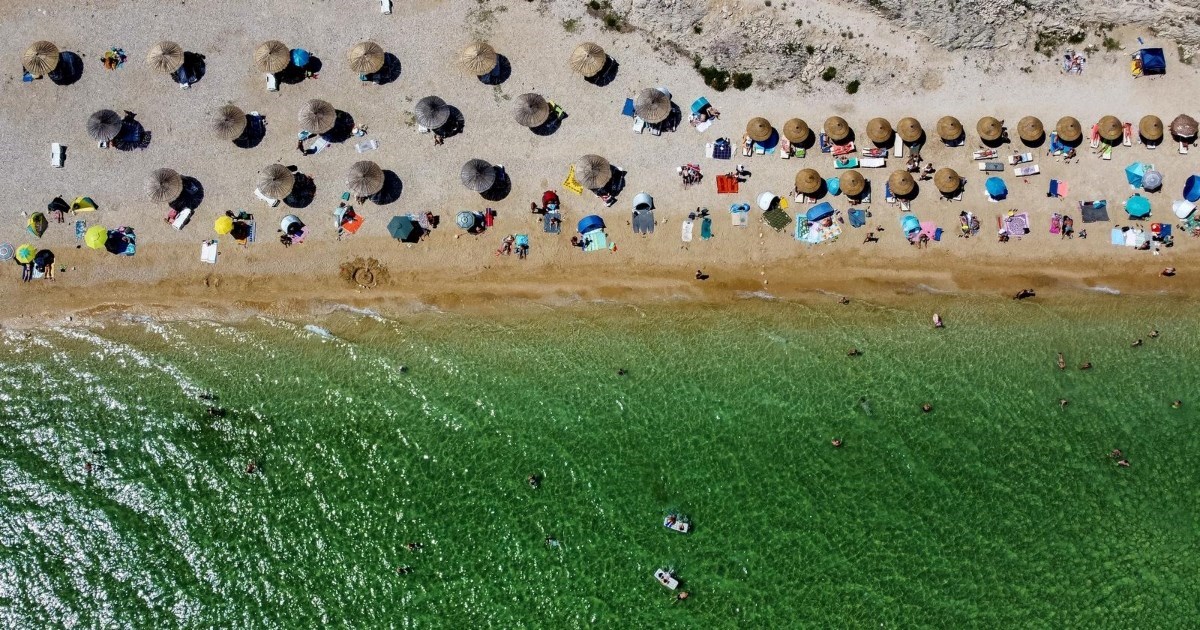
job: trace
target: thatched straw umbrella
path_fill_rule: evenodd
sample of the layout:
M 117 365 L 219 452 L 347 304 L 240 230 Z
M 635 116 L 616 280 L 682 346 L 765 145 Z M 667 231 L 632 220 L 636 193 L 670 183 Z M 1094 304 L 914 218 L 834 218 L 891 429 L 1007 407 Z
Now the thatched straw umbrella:
M 866 186 L 866 181 L 862 174 L 856 170 L 851 170 L 840 176 L 839 181 L 841 189 L 848 197 L 858 197 L 864 193 Z
M 1172 134 L 1180 138 L 1188 138 L 1195 137 L 1199 128 L 1196 120 L 1190 116 L 1185 114 L 1181 114 L 1172 121 L 1170 128 Z
M 1147 115 L 1142 117 L 1139 123 L 1139 134 L 1143 139 L 1155 142 L 1162 140 L 1164 133 L 1164 128 L 1162 120 L 1158 116 L 1152 115 Z
M 962 138 L 964 133 L 964 129 L 960 121 L 956 118 L 952 116 L 945 116 L 940 118 L 937 124 L 937 131 L 940 138 L 946 142 L 954 142 Z
M 901 197 L 911 195 L 916 188 L 916 184 L 909 172 L 901 170 L 898 170 L 893 172 L 889 178 L 889 186 L 893 194 Z
M 549 117 L 550 110 L 547 100 L 539 94 L 527 93 L 517 97 L 514 109 L 514 118 L 517 123 L 523 126 L 533 128 L 542 125 Z
M 217 137 L 223 140 L 233 140 L 241 136 L 247 124 L 246 113 L 236 106 L 230 104 L 221 107 L 214 113 L 211 122 L 212 129 Z
M 476 192 L 484 192 L 492 188 L 496 181 L 496 168 L 490 163 L 480 159 L 472 159 L 465 163 L 460 172 L 460 178 L 465 187 Z
M 115 111 L 106 109 L 95 112 L 88 118 L 87 125 L 87 133 L 91 138 L 100 142 L 109 142 L 119 134 L 123 126 L 122 118 Z
M 795 179 L 795 189 L 798 193 L 806 195 L 811 195 L 819 192 L 824 182 L 820 175 L 813 169 L 809 168 L 800 169 L 796 174 Z
M 347 174 L 347 189 L 357 197 L 368 197 L 377 193 L 382 189 L 384 182 L 384 175 L 381 167 L 372 161 L 365 160 L 354 163 L 350 168 Z
M 769 139 L 774 130 L 770 123 L 767 119 L 760 117 L 756 117 L 747 122 L 746 133 L 750 138 L 756 142 L 763 142 Z
M 1113 142 L 1120 140 L 1123 135 L 1123 126 L 1120 120 L 1114 116 L 1109 115 L 1101 118 L 1098 124 L 1100 137 L 1106 141 Z
M 178 198 L 182 191 L 182 179 L 179 173 L 169 168 L 161 168 L 152 172 L 145 182 L 144 189 L 149 200 L 156 203 L 173 201 Z
M 958 191 L 962 185 L 962 179 L 956 171 L 948 167 L 944 167 L 937 170 L 933 177 L 935 187 L 942 193 L 946 195 L 952 194 Z
M 1037 118 L 1033 116 L 1025 116 L 1018 123 L 1018 135 L 1023 142 L 1028 143 L 1035 143 L 1041 140 L 1044 136 L 1044 128 L 1042 122 Z
M 148 52 L 146 59 L 147 65 L 161 72 L 168 73 L 174 72 L 182 66 L 184 59 L 184 51 L 180 45 L 171 41 L 161 41 L 152 47 Z
M 919 141 L 924 133 L 922 126 L 915 118 L 909 117 L 905 117 L 900 120 L 897 125 L 896 130 L 904 143 L 914 143 Z
M 581 157 L 576 164 L 576 180 L 585 188 L 593 190 L 601 188 L 611 180 L 612 169 L 607 159 L 597 155 L 589 154 Z
M 483 42 L 476 42 L 463 49 L 459 55 L 459 65 L 466 71 L 470 72 L 476 76 L 483 76 L 492 72 L 496 67 L 498 60 L 498 55 L 492 46 Z
M 289 65 L 291 58 L 290 49 L 284 44 L 276 40 L 271 40 L 263 43 L 254 51 L 254 60 L 256 68 L 261 72 L 273 74 L 282 71 Z
M 851 132 L 846 120 L 839 116 L 832 116 L 825 121 L 824 130 L 832 142 L 840 142 L 848 138 Z
M 258 190 L 268 197 L 275 199 L 283 199 L 291 193 L 295 182 L 295 176 L 289 169 L 281 164 L 272 164 L 261 170 L 258 185 Z
M 893 130 L 889 122 L 885 119 L 877 117 L 870 120 L 867 125 L 867 129 L 866 133 L 869 140 L 876 144 L 885 144 L 890 142 L 893 134 Z
M 988 142 L 992 142 L 997 140 L 1003 135 L 1003 126 L 1000 120 L 993 117 L 988 116 L 980 119 L 977 124 L 977 132 L 983 141 Z
M 792 118 L 787 121 L 783 128 L 783 136 L 790 142 L 794 144 L 799 144 L 803 143 L 810 137 L 811 133 L 810 128 L 804 120 L 797 118 Z
M 1059 140 L 1070 143 L 1079 141 L 1082 137 L 1082 130 L 1081 125 L 1077 119 L 1073 117 L 1068 116 L 1060 119 L 1056 126 L 1056 130 Z
M 569 65 L 571 69 L 585 77 L 592 77 L 602 70 L 607 61 L 607 54 L 599 45 L 589 42 L 585 42 L 576 47 L 570 56 Z
M 451 114 L 451 110 L 444 100 L 437 96 L 428 96 L 419 100 L 414 109 L 414 114 L 417 124 L 428 129 L 438 129 L 447 123 Z
M 635 100 L 635 114 L 650 124 L 656 124 L 661 122 L 669 116 L 671 111 L 671 95 L 658 88 L 645 88 L 639 92 Z
M 298 120 L 302 128 L 316 134 L 322 134 L 332 129 L 336 121 L 336 110 L 329 102 L 319 99 L 312 99 L 299 111 Z
M 356 74 L 370 74 L 378 71 L 383 67 L 385 59 L 385 51 L 380 45 L 372 41 L 365 41 L 357 44 L 350 49 L 348 56 L 350 69 Z
M 59 62 L 60 52 L 56 45 L 47 41 L 37 41 L 30 45 L 24 52 L 22 56 L 22 63 L 26 71 L 34 75 L 43 75 L 48 74 L 56 68 Z

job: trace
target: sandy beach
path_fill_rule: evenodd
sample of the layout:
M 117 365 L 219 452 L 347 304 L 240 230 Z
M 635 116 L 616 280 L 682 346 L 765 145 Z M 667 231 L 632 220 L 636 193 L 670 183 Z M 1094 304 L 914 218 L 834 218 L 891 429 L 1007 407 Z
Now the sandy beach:
M 825 300 L 837 295 L 884 301 L 942 292 L 1005 295 L 1030 286 L 1051 299 L 1091 290 L 1182 297 L 1200 291 L 1191 273 L 1195 244 L 1184 234 L 1159 255 L 1108 244 L 1112 225 L 1128 225 L 1120 205 L 1131 193 L 1123 169 L 1135 160 L 1152 164 L 1164 174 L 1163 192 L 1151 195 L 1154 222 L 1175 223 L 1170 207 L 1200 155 L 1178 155 L 1169 139 L 1158 150 L 1118 146 L 1104 162 L 1084 144 L 1070 165 L 1031 148 L 1042 174 L 1023 179 L 1003 173 L 1012 195 L 1002 203 L 988 203 L 971 152 L 978 144 L 974 123 L 983 115 L 1005 120 L 1016 144 L 1001 148 L 1002 159 L 1019 147 L 1015 122 L 1027 114 L 1039 117 L 1049 130 L 1062 115 L 1076 116 L 1086 130 L 1104 114 L 1134 123 L 1152 113 L 1167 121 L 1188 111 L 1198 72 L 1169 55 L 1167 76 L 1135 79 L 1129 76 L 1128 50 L 1093 54 L 1083 76 L 1062 75 L 1056 63 L 1032 52 L 945 51 L 889 26 L 877 16 L 847 6 L 839 19 L 859 21 L 868 41 L 891 54 L 852 96 L 839 83 L 777 86 L 718 92 L 706 86 L 689 61 L 640 32 L 611 32 L 579 8 L 527 2 L 397 2 L 392 15 L 380 15 L 378 2 L 238 3 L 221 0 L 198 5 L 100 1 L 43 5 L 18 0 L 0 8 L 8 67 L 0 97 L 0 126 L 9 147 L 0 157 L 6 180 L 0 241 L 52 249 L 64 271 L 52 282 L 20 283 L 16 264 L 0 288 L 0 317 L 31 324 L 78 314 L 126 311 L 209 315 L 242 310 L 299 311 L 339 302 L 391 311 L 607 300 L 729 300 L 754 295 Z M 930 164 L 953 167 L 968 180 L 963 202 L 943 200 L 928 181 L 912 204 L 914 214 L 945 229 L 944 239 L 920 251 L 901 238 L 898 207 L 883 203 L 883 183 L 901 161 L 890 158 L 886 168 L 862 170 L 876 190 L 869 227 L 885 226 L 878 243 L 861 244 L 867 229 L 844 226 L 839 241 L 810 247 L 762 225 L 756 208 L 746 229 L 731 227 L 727 208 L 768 190 L 786 196 L 798 168 L 813 167 L 825 178 L 838 174 L 828 153 L 786 160 L 773 155 L 717 160 L 704 158 L 704 144 L 722 136 L 738 142 L 750 117 L 764 116 L 777 128 L 797 116 L 817 130 L 829 115 L 845 116 L 862 141 L 868 119 L 914 116 L 932 137 L 937 119 L 949 113 L 967 128 L 967 145 L 948 149 L 932 138 L 922 153 Z M 660 136 L 633 134 L 621 104 L 644 87 L 667 86 L 682 109 L 704 95 L 721 111 L 720 120 L 702 134 L 685 124 Z M 402 180 L 402 193 L 392 204 L 355 206 L 367 220 L 359 233 L 338 240 L 333 218 L 350 164 L 371 159 Z M 365 127 L 379 149 L 359 155 L 352 140 L 307 157 L 295 151 L 299 108 L 312 97 L 327 100 Z M 256 45 L 269 38 L 311 51 L 324 64 L 318 77 L 268 93 L 251 60 Z M 204 197 L 189 225 L 179 232 L 163 221 L 168 207 L 145 200 L 143 181 L 160 166 L 200 181 Z M 75 85 L 21 81 L 19 59 L 26 46 L 41 38 L 82 56 L 86 71 Z M 588 191 L 578 197 L 561 186 L 570 164 L 587 152 L 602 155 L 627 172 L 625 189 L 611 209 Z M 316 181 L 315 200 L 305 208 L 269 207 L 253 196 L 259 170 L 274 162 L 293 166 Z M 153 137 L 145 151 L 100 150 L 85 132 L 87 116 L 101 108 L 132 111 Z M 164 38 L 206 58 L 206 75 L 187 91 L 145 65 L 146 50 Z M 209 131 L 210 113 L 228 102 L 266 116 L 267 134 L 259 146 L 241 150 Z M 436 94 L 463 113 L 466 129 L 440 146 L 416 130 L 411 113 L 417 99 Z M 203 264 L 197 254 L 218 215 L 243 209 L 256 215 L 258 241 L 244 248 L 221 236 L 217 265 Z M 138 253 L 133 259 L 78 247 L 72 224 L 77 218 L 109 227 L 132 226 L 138 233 Z M 401 60 L 401 75 L 386 85 L 363 84 L 347 65 L 349 48 L 370 39 Z M 485 39 L 511 63 L 512 75 L 500 86 L 485 85 L 456 66 L 458 51 L 475 39 Z M 512 121 L 513 100 L 530 91 L 562 105 L 568 116 L 555 134 L 540 137 Z M 473 157 L 504 165 L 513 190 L 501 201 L 485 201 L 459 183 L 459 167 Z M 585 41 L 597 42 L 621 65 L 613 83 L 599 88 L 565 67 L 572 48 Z M 72 216 L 34 240 L 25 230 L 25 217 L 57 196 L 94 198 L 99 211 Z M 576 221 L 589 213 L 604 216 L 615 251 L 582 254 L 568 243 Z M 384 229 L 395 214 L 438 214 L 442 225 L 417 245 L 398 244 Z M 558 189 L 564 208 L 562 235 L 543 234 L 528 205 L 548 189 Z M 388 271 L 381 285 L 365 291 L 338 277 L 342 263 L 374 257 Z M 653 235 L 634 235 L 629 225 L 631 199 L 641 190 L 655 196 L 657 225 Z M 994 218 L 1011 209 L 1030 213 L 1032 232 L 1022 239 L 997 243 Z M 679 223 L 700 206 L 712 211 L 714 238 L 681 244 Z M 281 216 L 296 213 L 313 231 L 304 243 L 284 249 L 274 232 Z M 495 226 L 477 237 L 454 227 L 456 211 L 495 209 Z M 713 179 L 740 163 L 753 173 L 737 195 L 716 195 Z M 1082 225 L 1075 203 L 1097 197 L 1109 200 L 1111 222 Z M 1090 238 L 1065 240 L 1048 232 L 1049 215 L 1070 214 Z M 495 256 L 503 236 L 530 234 L 529 259 Z M 977 238 L 956 238 L 958 213 L 977 213 L 984 228 Z M 106 72 L 98 59 L 110 45 L 129 53 L 125 67 Z M 674 168 L 698 162 L 706 178 L 684 189 Z M 67 145 L 65 169 L 50 167 L 50 142 Z M 1070 182 L 1065 199 L 1046 198 L 1050 178 Z M 851 204 L 841 196 L 825 199 L 844 212 Z M 1168 265 L 1180 269 L 1175 279 L 1157 276 Z M 696 268 L 712 275 L 706 283 L 693 279 Z M 810 21 L 835 9 L 814 10 Z

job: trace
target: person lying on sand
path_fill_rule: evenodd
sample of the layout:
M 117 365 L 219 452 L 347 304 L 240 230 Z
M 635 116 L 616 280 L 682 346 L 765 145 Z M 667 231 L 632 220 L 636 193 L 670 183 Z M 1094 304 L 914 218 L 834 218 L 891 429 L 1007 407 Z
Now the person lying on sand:
M 1172 277 L 1176 275 L 1176 269 L 1173 267 L 1167 267 L 1160 272 L 1160 276 L 1165 277 Z
M 879 238 L 875 234 L 875 232 L 868 232 L 863 242 L 864 244 L 871 243 L 875 243 L 879 242 Z

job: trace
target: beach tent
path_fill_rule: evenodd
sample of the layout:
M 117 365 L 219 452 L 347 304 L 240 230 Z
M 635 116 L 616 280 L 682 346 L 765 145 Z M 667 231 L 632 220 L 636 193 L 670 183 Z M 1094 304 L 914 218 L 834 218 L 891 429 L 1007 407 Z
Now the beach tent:
M 985 188 L 988 195 L 990 198 L 997 200 L 1006 198 L 1008 191 L 1007 187 L 1003 180 L 998 177 L 989 177 L 985 183 Z
M 1144 48 L 1135 54 L 1135 59 L 1141 59 L 1141 75 L 1160 75 L 1165 74 L 1166 65 L 1164 52 L 1162 48 Z
M 779 197 L 770 192 L 763 192 L 758 196 L 757 201 L 758 206 L 764 211 L 770 210 L 777 202 Z
M 42 212 L 35 212 L 30 217 L 27 223 L 27 230 L 40 239 L 48 227 L 48 222 L 45 216 Z
M 94 225 L 85 231 L 84 241 L 87 246 L 92 249 L 103 249 L 108 237 L 108 229 L 99 225 Z
M 304 226 L 303 222 L 295 215 L 285 215 L 281 221 L 281 225 L 280 230 L 285 234 L 290 236 L 299 233 L 303 230 Z
M 1183 190 L 1183 194 L 1186 200 L 1190 202 L 1195 202 L 1200 201 L 1200 176 L 1194 175 L 1190 175 L 1186 181 Z
M 641 212 L 651 210 L 654 208 L 654 204 L 652 196 L 644 192 L 640 192 L 633 198 L 633 210 Z
M 811 222 L 815 222 L 830 217 L 834 212 L 833 206 L 827 202 L 822 202 L 809 209 L 806 214 L 806 219 Z
M 1137 219 L 1144 218 L 1150 215 L 1151 211 L 1151 205 L 1149 200 L 1139 194 L 1135 194 L 1128 199 L 1125 204 L 1126 210 L 1130 218 Z
M 900 219 L 900 223 L 906 239 L 915 233 L 919 232 L 921 228 L 920 223 L 916 216 L 912 214 L 905 214 Z
M 394 238 L 402 242 L 406 242 L 413 238 L 413 234 L 419 234 L 418 228 L 415 222 L 408 216 L 396 216 L 392 218 L 387 227 L 389 234 Z
M 1172 209 L 1173 213 L 1180 219 L 1185 219 L 1193 213 L 1196 208 L 1196 204 L 1185 200 L 1178 200 L 1173 202 Z
M 584 234 L 599 229 L 603 229 L 605 226 L 603 219 L 596 215 L 589 215 L 582 218 L 578 223 L 577 227 L 579 233 Z
M 1139 162 L 1135 162 L 1126 168 L 1125 171 L 1127 180 L 1130 185 L 1135 188 L 1141 188 L 1143 184 L 1143 179 L 1146 170 L 1145 165 Z

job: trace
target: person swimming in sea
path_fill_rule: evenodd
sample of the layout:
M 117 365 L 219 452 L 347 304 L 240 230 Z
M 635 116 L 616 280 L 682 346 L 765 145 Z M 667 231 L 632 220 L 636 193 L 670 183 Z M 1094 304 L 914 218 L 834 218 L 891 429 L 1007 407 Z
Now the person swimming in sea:
M 419 551 L 422 547 L 420 543 L 414 542 L 410 542 L 406 544 L 406 548 L 411 552 Z
M 1151 338 L 1157 338 L 1159 335 L 1159 331 L 1156 329 L 1151 329 L 1147 335 Z
M 1141 338 L 1137 338 L 1131 345 L 1131 347 L 1139 347 L 1143 345 L 1143 341 Z
M 1092 369 L 1093 366 L 1091 362 L 1085 362 L 1081 364 L 1080 363 L 1079 369 L 1082 370 L 1088 370 Z
M 838 438 L 833 438 L 831 441 L 831 445 L 835 448 L 841 448 L 843 445 L 843 440 L 842 440 Z
M 1066 363 L 1064 355 L 1060 352 L 1061 353 L 1057 353 L 1057 364 L 1060 370 L 1066 370 Z
M 689 591 L 680 591 L 675 597 L 672 603 L 678 603 L 686 600 L 689 596 Z
M 255 474 L 259 470 L 257 465 L 255 461 L 251 460 L 247 465 L 245 471 L 248 474 Z
M 852 348 L 846 352 L 848 357 L 854 357 L 861 356 L 862 352 L 856 348 Z
M 618 377 L 619 376 L 626 376 L 628 372 L 625 368 L 619 368 L 617 372 Z
M 1181 408 L 1183 404 L 1184 403 L 1180 400 L 1176 400 L 1171 404 L 1172 408 L 1177 409 Z
M 922 404 L 921 409 L 923 413 L 928 413 L 932 412 L 933 408 L 933 407 L 929 402 Z
M 1117 462 L 1118 466 L 1126 468 L 1130 467 L 1131 465 L 1128 459 L 1122 459 Z
M 537 474 L 532 474 L 527 477 L 527 482 L 532 489 L 539 489 L 541 481 L 541 476 Z
M 1109 453 L 1109 457 L 1114 459 L 1121 458 L 1123 454 L 1120 449 L 1114 449 Z
M 1060 399 L 1060 408 L 1064 410 L 1065 410 L 1069 403 L 1068 399 L 1062 398 L 1064 399 Z
M 396 573 L 400 575 L 405 575 L 410 574 L 413 570 L 413 568 L 409 566 L 400 566 L 396 568 Z
M 545 543 L 548 548 L 554 549 L 559 547 L 559 543 L 555 537 L 551 536 L 546 536 Z

